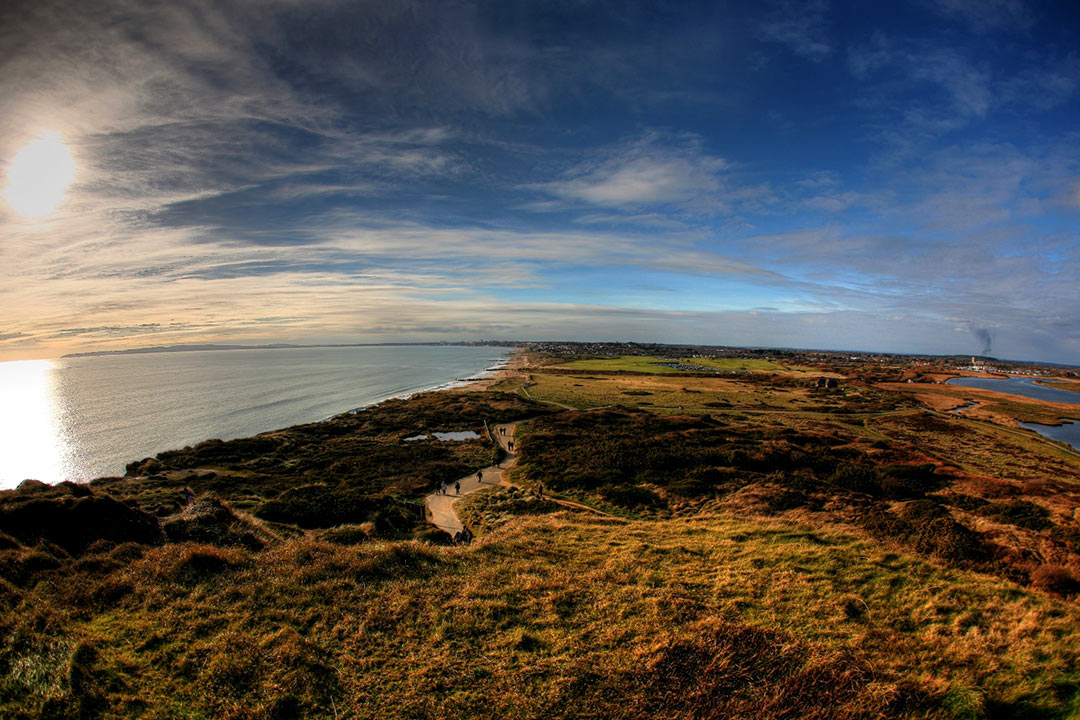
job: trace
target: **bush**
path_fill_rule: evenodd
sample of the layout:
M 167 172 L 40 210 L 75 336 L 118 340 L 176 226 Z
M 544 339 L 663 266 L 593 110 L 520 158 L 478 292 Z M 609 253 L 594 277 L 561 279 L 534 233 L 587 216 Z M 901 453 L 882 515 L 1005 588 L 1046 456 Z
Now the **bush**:
M 339 545 L 355 545 L 368 541 L 375 528 L 371 523 L 342 525 L 323 531 L 319 536 L 320 540 Z
M 979 508 L 978 513 L 997 521 L 1032 530 L 1043 530 L 1053 525 L 1049 518 L 1049 511 L 1042 507 L 1029 501 L 1021 500 L 1006 502 L 990 503 Z
M 277 497 L 262 504 L 256 514 L 269 521 L 293 524 L 306 528 L 323 528 L 346 524 L 363 522 L 372 516 L 381 504 L 378 500 L 362 493 L 344 488 L 321 485 L 304 485 L 286 490 Z
M 1031 574 L 1032 584 L 1043 590 L 1065 596 L 1080 593 L 1080 582 L 1069 569 L 1057 564 L 1043 564 Z
M 906 464 L 890 465 L 882 468 L 881 493 L 884 497 L 896 499 L 922 498 L 926 493 L 939 489 L 943 483 L 943 479 L 936 475 L 936 468 L 932 463 L 914 465 Z
M 152 544 L 161 542 L 162 536 L 157 518 L 121 503 L 108 496 L 64 497 L 53 499 L 31 497 L 21 501 L 16 495 L 15 501 L 5 503 L 0 509 L 0 530 L 28 544 L 35 544 L 40 538 L 54 543 L 70 553 L 80 553 L 97 540 L 107 540 L 119 543 L 130 541 Z
M 600 489 L 600 496 L 606 501 L 614 505 L 630 509 L 643 507 L 651 508 L 663 505 L 663 501 L 655 492 L 643 487 L 628 485 L 611 486 Z
M 837 486 L 851 491 L 875 495 L 881 492 L 880 480 L 874 468 L 869 466 L 853 464 L 846 464 L 839 467 L 829 478 L 829 482 Z

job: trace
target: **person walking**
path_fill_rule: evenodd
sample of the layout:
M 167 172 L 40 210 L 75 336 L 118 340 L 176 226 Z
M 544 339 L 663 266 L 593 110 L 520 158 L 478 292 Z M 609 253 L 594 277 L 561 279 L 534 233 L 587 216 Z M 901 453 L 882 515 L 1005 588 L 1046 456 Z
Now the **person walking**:
M 456 481 L 455 484 L 455 493 L 459 495 L 460 495 L 460 481 Z
M 543 499 L 544 488 L 542 484 L 538 484 L 538 485 L 537 491 L 538 499 Z
M 482 471 L 478 471 L 477 474 L 478 483 L 482 484 L 483 480 L 481 479 L 483 478 Z

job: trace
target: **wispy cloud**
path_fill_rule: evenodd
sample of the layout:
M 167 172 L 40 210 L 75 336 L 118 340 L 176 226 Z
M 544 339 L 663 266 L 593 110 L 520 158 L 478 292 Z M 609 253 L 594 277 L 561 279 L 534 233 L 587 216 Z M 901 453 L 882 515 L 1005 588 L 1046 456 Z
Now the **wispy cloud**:
M 1036 14 L 1024 0 L 933 0 L 925 3 L 927 7 L 945 16 L 963 21 L 970 29 L 980 33 L 995 32 L 1028 32 L 1035 22 Z
M 987 327 L 1002 352 L 1036 342 L 1061 357 L 1076 346 L 1077 268 L 1076 212 L 1080 207 L 1080 156 L 1071 118 L 1080 85 L 1080 62 L 1039 13 L 1018 2 L 953 0 L 907 7 L 911 23 L 877 28 L 849 7 L 825 2 L 760 4 L 576 3 L 472 3 L 202 0 L 179 4 L 50 0 L 6 6 L 0 19 L 0 162 L 45 129 L 61 132 L 77 160 L 76 180 L 57 216 L 32 221 L 0 206 L 0 357 L 53 354 L 70 348 L 192 341 L 304 341 L 464 335 L 618 337 L 842 346 L 971 343 L 970 327 Z M 893 317 L 906 317 L 911 329 L 885 331 Z
M 657 132 L 648 132 L 641 136 L 595 152 L 594 157 L 567 169 L 559 179 L 523 186 L 560 199 L 564 203 L 532 205 L 536 209 L 564 209 L 568 207 L 595 206 L 631 211 L 653 208 L 665 208 L 694 213 L 723 214 L 744 203 L 769 201 L 770 191 L 766 185 L 739 184 L 731 174 L 732 166 L 726 159 L 707 153 L 700 138 L 692 135 L 673 136 Z
M 830 4 L 824 0 L 812 0 L 808 2 L 797 2 L 790 0 L 782 0 L 773 4 L 773 8 L 761 26 L 761 34 L 767 40 L 785 45 L 798 55 L 814 61 L 821 61 L 832 53 L 833 47 L 829 41 L 826 20 Z

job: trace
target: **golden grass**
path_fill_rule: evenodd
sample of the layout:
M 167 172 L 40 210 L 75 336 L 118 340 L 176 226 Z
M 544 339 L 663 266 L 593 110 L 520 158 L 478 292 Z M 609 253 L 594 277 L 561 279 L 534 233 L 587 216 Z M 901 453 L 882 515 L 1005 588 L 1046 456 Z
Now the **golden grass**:
M 969 717 L 959 707 L 1034 708 L 1041 717 L 1067 717 L 1080 666 L 1080 612 L 1075 605 L 976 574 L 950 570 L 832 529 L 722 512 L 666 521 L 623 523 L 563 512 L 514 520 L 465 549 L 429 548 L 410 541 L 343 547 L 296 539 L 258 553 L 197 546 L 155 548 L 111 575 L 128 590 L 104 605 L 58 604 L 60 588 L 46 583 L 27 593 L 19 622 L 35 630 L 35 642 L 7 652 L 8 666 L 22 669 L 5 681 L 8 701 L 16 689 L 33 689 L 14 709 L 30 714 L 46 697 L 60 703 L 95 697 L 116 716 L 247 718 L 294 717 L 699 717 L 710 702 L 722 717 L 751 710 L 756 717 L 923 717 Z M 71 685 L 71 672 L 81 675 L 81 696 Z M 693 695 L 702 686 L 715 688 L 717 696 Z M 80 644 L 95 648 L 79 657 Z

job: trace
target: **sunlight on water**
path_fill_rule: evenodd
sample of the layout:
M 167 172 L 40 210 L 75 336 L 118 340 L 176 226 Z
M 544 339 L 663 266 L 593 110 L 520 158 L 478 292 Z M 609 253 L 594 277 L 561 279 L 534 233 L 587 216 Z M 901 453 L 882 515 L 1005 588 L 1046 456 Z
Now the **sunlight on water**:
M 28 477 L 51 483 L 66 480 L 85 482 L 100 477 L 124 474 L 127 463 L 212 438 L 231 439 L 301 423 L 317 421 L 370 403 L 452 383 L 506 357 L 504 348 L 439 346 L 419 347 L 374 346 L 370 347 L 273 349 L 238 351 L 208 351 L 65 358 L 51 361 L 0 362 L 0 488 L 12 488 Z
M 55 421 L 54 380 L 52 362 L 45 360 L 0 363 L 0 458 L 0 488 L 10 488 L 29 477 L 47 482 L 56 482 L 63 479 L 62 450 Z

